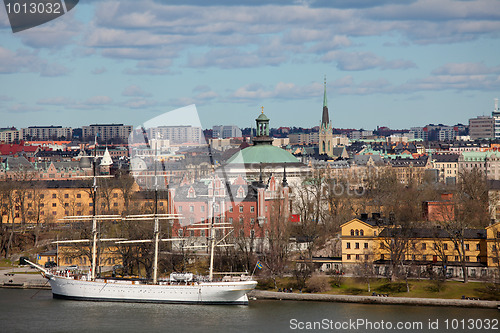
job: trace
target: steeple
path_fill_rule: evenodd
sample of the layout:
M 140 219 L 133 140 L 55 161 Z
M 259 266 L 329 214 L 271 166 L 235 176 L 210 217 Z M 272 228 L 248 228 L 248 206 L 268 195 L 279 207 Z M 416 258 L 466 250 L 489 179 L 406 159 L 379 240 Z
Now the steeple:
M 328 127 L 329 123 L 330 123 L 329 118 L 328 108 L 327 103 L 326 84 L 326 76 L 325 74 L 324 85 L 324 92 L 323 105 L 323 109 L 322 118 L 321 127 L 325 128 Z

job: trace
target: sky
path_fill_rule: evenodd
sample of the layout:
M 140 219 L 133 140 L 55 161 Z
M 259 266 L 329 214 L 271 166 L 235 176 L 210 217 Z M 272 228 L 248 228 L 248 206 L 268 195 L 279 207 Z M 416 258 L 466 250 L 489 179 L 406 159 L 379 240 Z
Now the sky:
M 380 125 L 395 129 L 430 124 L 468 124 L 468 119 L 481 115 L 490 115 L 494 108 L 494 99 L 500 97 L 500 0 L 250 0 L 92 1 L 80 0 L 77 6 L 66 14 L 52 21 L 25 31 L 12 33 L 4 6 L 0 7 L 0 127 L 17 127 L 57 125 L 75 127 L 98 123 L 120 123 L 138 125 L 169 111 L 195 104 L 204 129 L 219 124 L 252 127 L 263 106 L 272 127 L 286 126 L 309 127 L 320 125 L 325 75 L 327 83 L 328 106 L 333 127 L 373 129 Z

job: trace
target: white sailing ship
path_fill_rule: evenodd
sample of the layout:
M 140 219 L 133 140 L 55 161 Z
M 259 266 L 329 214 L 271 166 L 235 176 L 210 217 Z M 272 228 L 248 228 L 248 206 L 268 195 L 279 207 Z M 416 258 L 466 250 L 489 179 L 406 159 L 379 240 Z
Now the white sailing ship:
M 182 218 L 179 214 L 158 214 L 157 207 L 157 193 L 158 189 L 155 171 L 155 214 L 129 216 L 125 217 L 126 220 L 154 220 L 154 239 L 144 240 L 100 239 L 99 242 L 110 241 L 118 245 L 145 242 L 154 242 L 153 279 L 149 281 L 123 278 L 104 278 L 96 277 L 97 248 L 98 234 L 97 221 L 102 220 L 115 220 L 123 218 L 115 215 L 96 215 L 96 196 L 97 186 L 94 166 L 93 204 L 93 216 L 80 216 L 64 219 L 80 221 L 92 221 L 92 254 L 91 267 L 88 274 L 79 274 L 70 270 L 47 269 L 29 261 L 30 265 L 38 269 L 51 285 L 53 297 L 77 300 L 168 303 L 209 304 L 225 304 L 248 305 L 248 299 L 247 294 L 256 287 L 257 283 L 247 274 L 227 275 L 219 281 L 214 281 L 213 277 L 214 255 L 214 248 L 218 246 L 231 246 L 215 240 L 215 229 L 223 229 L 228 228 L 227 223 L 216 223 L 213 215 L 209 227 L 210 264 L 208 277 L 197 277 L 191 273 L 172 273 L 168 279 L 158 279 L 158 265 L 159 241 L 182 241 L 182 238 L 159 239 L 159 220 L 170 220 Z M 65 243 L 88 241 L 90 240 L 76 240 L 74 241 L 60 241 Z M 215 204 L 215 196 L 212 203 Z

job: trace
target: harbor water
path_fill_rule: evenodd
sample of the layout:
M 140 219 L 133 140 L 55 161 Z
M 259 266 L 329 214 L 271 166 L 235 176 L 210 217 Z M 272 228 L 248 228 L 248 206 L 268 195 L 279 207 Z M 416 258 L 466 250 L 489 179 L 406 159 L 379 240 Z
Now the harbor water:
M 0 289 L 0 332 L 206 332 L 292 332 L 297 331 L 314 332 L 454 332 L 500 332 L 498 320 L 500 314 L 499 310 L 458 308 L 353 304 L 326 302 L 286 301 L 251 301 L 249 306 L 223 306 L 129 303 L 91 302 L 53 299 L 50 290 Z

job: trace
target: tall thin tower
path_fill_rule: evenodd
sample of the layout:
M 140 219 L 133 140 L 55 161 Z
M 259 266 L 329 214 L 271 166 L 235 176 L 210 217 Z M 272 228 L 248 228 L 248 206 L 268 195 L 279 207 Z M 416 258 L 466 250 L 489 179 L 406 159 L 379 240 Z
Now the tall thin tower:
M 320 126 L 319 139 L 319 153 L 329 155 L 327 156 L 333 157 L 333 139 L 332 126 L 330 121 L 328 107 L 327 103 L 326 80 L 326 76 L 325 74 L 324 83 L 324 90 L 323 105 L 322 118 Z

